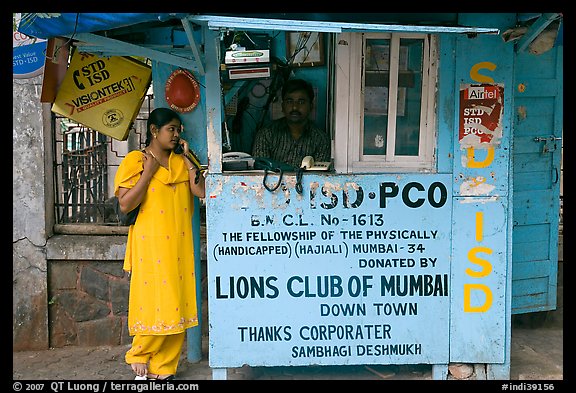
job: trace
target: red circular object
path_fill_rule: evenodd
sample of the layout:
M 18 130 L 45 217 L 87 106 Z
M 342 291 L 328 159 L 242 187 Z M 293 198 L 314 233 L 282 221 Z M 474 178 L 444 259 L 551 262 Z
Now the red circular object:
M 172 109 L 179 112 L 184 113 L 192 111 L 198 104 L 200 97 L 200 90 L 197 82 L 189 71 L 182 69 L 177 69 L 168 78 L 165 87 L 165 94 L 167 102 Z

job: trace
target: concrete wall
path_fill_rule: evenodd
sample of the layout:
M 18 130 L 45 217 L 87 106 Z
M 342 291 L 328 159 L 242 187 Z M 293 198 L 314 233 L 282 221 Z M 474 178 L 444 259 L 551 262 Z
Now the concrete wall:
M 65 345 L 82 345 L 125 344 L 128 339 L 125 324 L 127 305 L 128 282 L 122 270 L 125 236 L 52 236 L 53 213 L 51 138 L 49 105 L 40 103 L 42 75 L 34 78 L 13 80 L 13 319 L 13 350 L 36 350 Z
M 132 342 L 126 329 L 128 304 L 129 282 L 128 276 L 122 268 L 126 236 L 104 236 L 58 235 L 49 239 L 46 250 L 48 262 L 49 330 L 51 347 L 61 347 L 69 345 L 88 346 L 111 345 L 122 345 Z
M 48 347 L 47 262 L 45 248 L 46 243 L 45 218 L 45 187 L 44 142 L 42 112 L 39 98 L 41 89 L 42 75 L 28 79 L 14 79 L 13 88 L 13 267 L 13 350 L 36 349 L 44 349 Z
M 122 269 L 126 236 L 52 236 L 53 215 L 52 168 L 50 118 L 50 105 L 40 103 L 43 75 L 34 78 L 13 80 L 13 322 L 13 350 L 36 350 L 68 345 L 88 346 L 93 345 L 115 345 L 127 343 L 129 339 L 125 325 L 129 284 Z

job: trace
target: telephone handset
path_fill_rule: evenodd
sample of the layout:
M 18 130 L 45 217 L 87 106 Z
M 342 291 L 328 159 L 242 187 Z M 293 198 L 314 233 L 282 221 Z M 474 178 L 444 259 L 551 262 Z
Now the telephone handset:
M 327 171 L 331 168 L 332 162 L 316 162 L 312 156 L 305 156 L 302 161 L 300 167 L 297 172 L 296 177 L 296 184 L 295 188 L 298 194 L 302 194 L 303 192 L 302 180 L 303 172 L 308 171 Z
M 177 144 L 173 150 L 175 154 L 184 154 L 192 163 L 197 169 L 194 181 L 196 185 L 199 181 L 199 177 L 201 173 L 206 171 L 207 168 L 202 166 L 198 157 L 190 148 L 185 154 L 183 143 L 182 145 L 179 140 Z
M 300 168 L 306 170 L 314 170 L 325 171 L 329 170 L 330 166 L 331 166 L 331 162 L 316 162 L 312 156 L 307 156 L 303 158 Z
M 314 160 L 312 156 L 308 156 L 304 157 L 301 163 L 301 165 L 300 167 L 307 170 L 313 166 L 314 166 Z
M 274 172 L 292 172 L 297 170 L 292 166 L 283 162 L 274 160 L 266 157 L 254 157 L 254 169 L 259 169 L 268 170 Z
M 182 154 L 183 153 L 183 149 L 184 149 L 182 144 L 178 143 L 174 149 L 174 153 L 178 154 Z
M 195 167 L 201 171 L 202 171 L 206 170 L 202 166 L 198 157 L 195 153 L 195 152 L 190 149 L 185 154 L 188 159 L 192 162 Z M 180 143 L 180 139 L 173 150 L 174 154 L 184 154 L 184 145 Z

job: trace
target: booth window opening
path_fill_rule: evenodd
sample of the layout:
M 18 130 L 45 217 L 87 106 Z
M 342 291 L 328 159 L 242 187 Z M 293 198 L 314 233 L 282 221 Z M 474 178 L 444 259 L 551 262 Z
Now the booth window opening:
M 221 67 L 220 77 L 224 115 L 222 126 L 222 151 L 226 156 L 222 158 L 246 160 L 246 156 L 252 154 L 254 142 L 257 132 L 267 125 L 283 116 L 281 94 L 284 83 L 290 79 L 299 78 L 304 79 L 312 85 L 314 92 L 314 99 L 309 118 L 316 126 L 323 129 L 332 136 L 330 112 L 326 104 L 332 101 L 328 96 L 330 86 L 328 80 L 327 47 L 330 40 L 326 33 L 310 32 L 287 32 L 259 34 L 240 32 L 225 34 L 221 46 L 223 63 Z M 232 162 L 226 160 L 224 171 L 231 172 L 252 169 L 246 162 Z

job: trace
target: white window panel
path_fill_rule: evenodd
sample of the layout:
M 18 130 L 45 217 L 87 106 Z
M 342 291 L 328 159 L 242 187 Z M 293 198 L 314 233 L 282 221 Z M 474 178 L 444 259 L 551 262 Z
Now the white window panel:
M 344 173 L 381 172 L 429 172 L 435 169 L 435 106 L 438 54 L 435 36 L 409 33 L 344 33 L 337 36 L 337 41 L 335 146 L 334 151 L 336 172 Z

